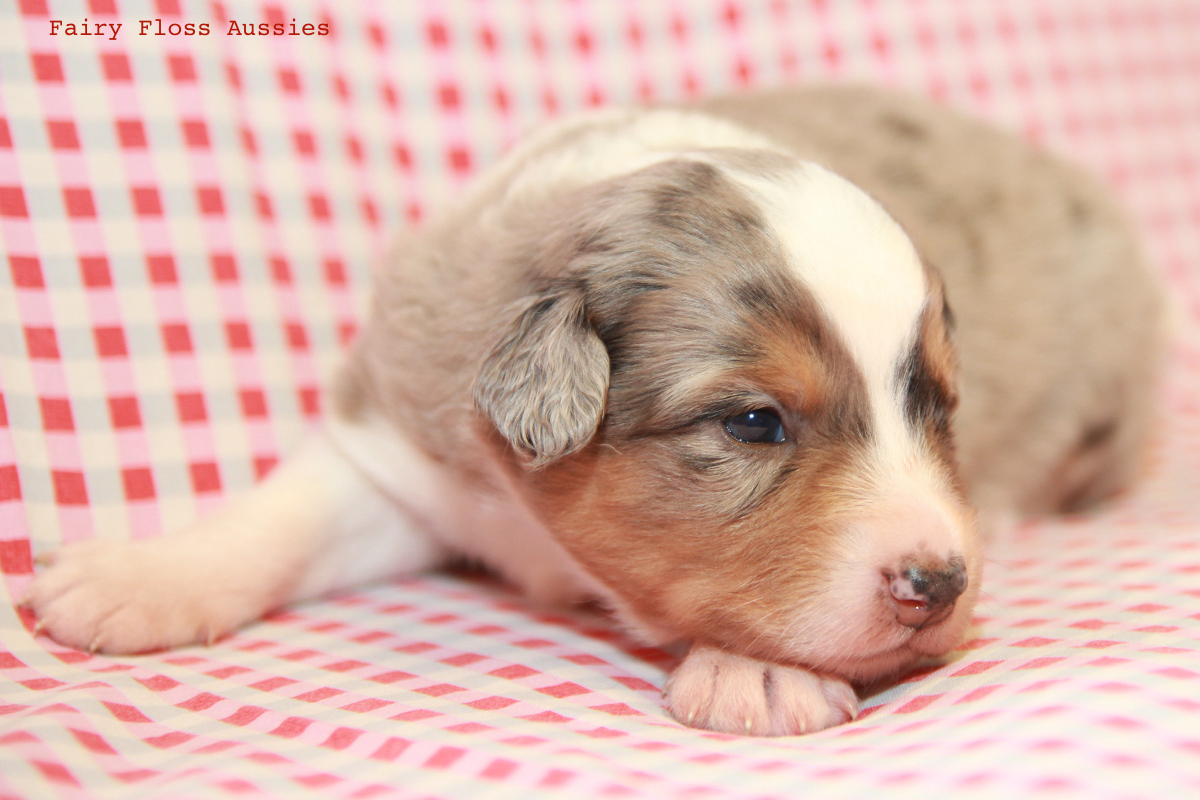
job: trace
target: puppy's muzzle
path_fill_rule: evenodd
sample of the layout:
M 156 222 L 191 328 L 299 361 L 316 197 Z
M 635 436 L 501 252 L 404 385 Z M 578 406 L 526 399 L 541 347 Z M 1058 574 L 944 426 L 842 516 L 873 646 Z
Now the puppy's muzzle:
M 919 629 L 939 623 L 951 614 L 957 599 L 968 586 L 968 578 L 964 559 L 956 556 L 946 560 L 925 558 L 921 562 L 907 561 L 896 572 L 887 571 L 883 572 L 897 620 L 901 625 L 915 629 Z

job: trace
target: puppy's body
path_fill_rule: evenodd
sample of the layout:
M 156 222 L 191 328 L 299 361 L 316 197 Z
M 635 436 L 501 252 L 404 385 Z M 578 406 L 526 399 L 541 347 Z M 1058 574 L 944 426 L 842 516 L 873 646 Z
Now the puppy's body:
M 327 431 L 256 490 L 184 537 L 134 545 L 89 545 L 65 549 L 36 585 L 30 599 L 51 634 L 68 643 L 120 651 L 174 645 L 220 634 L 278 604 L 385 575 L 431 567 L 455 553 L 479 559 L 541 599 L 558 602 L 598 596 L 648 640 L 693 643 L 667 692 L 675 716 L 702 727 L 761 733 L 800 733 L 852 717 L 851 680 L 871 680 L 952 648 L 968 622 L 979 579 L 979 543 L 969 497 L 990 513 L 1024 513 L 1077 505 L 1120 489 L 1131 475 L 1147 423 L 1157 340 L 1158 297 L 1120 215 L 1088 179 L 1002 134 L 939 109 L 869 90 L 819 89 L 713 100 L 699 109 L 613 112 L 563 124 L 526 143 L 484 177 L 458 207 L 400 247 L 378 280 L 374 311 L 339 376 Z M 955 318 L 962 374 L 949 339 L 942 281 Z

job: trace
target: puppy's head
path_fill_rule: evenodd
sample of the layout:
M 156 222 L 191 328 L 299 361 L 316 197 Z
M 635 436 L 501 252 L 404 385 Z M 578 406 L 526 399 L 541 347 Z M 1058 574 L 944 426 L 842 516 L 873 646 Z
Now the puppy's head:
M 796 663 L 866 681 L 954 647 L 968 622 L 980 576 L 976 529 L 957 477 L 949 419 L 956 400 L 956 369 L 940 282 L 924 269 L 908 238 L 877 204 L 851 184 L 816 166 L 768 152 L 712 151 L 659 164 L 582 191 L 577 213 L 536 248 L 527 298 L 481 368 L 475 387 L 476 406 L 500 435 L 522 492 L 570 554 L 606 588 L 624 619 L 653 638 L 698 640 L 768 660 Z

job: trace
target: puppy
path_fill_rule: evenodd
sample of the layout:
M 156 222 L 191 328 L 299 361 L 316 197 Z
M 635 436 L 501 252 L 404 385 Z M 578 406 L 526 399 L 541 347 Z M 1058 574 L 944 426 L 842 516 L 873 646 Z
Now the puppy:
M 525 143 L 480 179 L 457 207 L 399 247 L 378 279 L 373 310 L 332 390 L 333 410 L 322 430 L 256 488 L 177 536 L 146 541 L 77 543 L 50 555 L 28 598 L 44 630 L 63 644 L 105 652 L 134 652 L 213 640 L 279 605 L 465 556 L 483 562 L 540 601 L 566 603 L 595 597 L 647 642 L 691 645 L 664 692 L 671 714 L 688 725 L 726 732 L 777 735 L 819 730 L 855 717 L 854 683 L 875 681 L 954 648 L 970 620 L 982 569 L 976 508 L 988 517 L 1079 508 L 1123 488 L 1134 474 L 1147 430 L 1159 344 L 1159 291 L 1122 216 L 1093 180 L 1009 136 L 935 106 L 865 88 L 818 88 L 719 98 L 695 107 L 613 111 L 560 123 Z

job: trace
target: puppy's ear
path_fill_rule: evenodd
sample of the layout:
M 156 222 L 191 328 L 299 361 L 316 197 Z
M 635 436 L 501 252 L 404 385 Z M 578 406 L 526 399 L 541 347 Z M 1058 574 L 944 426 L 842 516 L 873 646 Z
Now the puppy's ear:
M 518 452 L 529 458 L 528 465 L 535 470 L 583 447 L 596 432 L 604 413 L 610 368 L 607 351 L 588 319 L 581 291 L 573 288 L 565 291 L 552 291 L 532 298 L 482 365 L 472 392 L 476 409 L 487 418 Z

